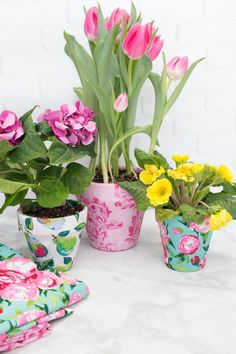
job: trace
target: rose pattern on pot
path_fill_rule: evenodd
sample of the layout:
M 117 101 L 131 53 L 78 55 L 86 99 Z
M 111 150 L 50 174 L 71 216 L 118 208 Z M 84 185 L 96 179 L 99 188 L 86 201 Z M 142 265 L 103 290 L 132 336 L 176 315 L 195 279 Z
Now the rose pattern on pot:
M 212 231 L 209 230 L 209 224 L 207 219 L 203 224 L 199 225 L 195 223 L 188 223 L 183 221 L 181 216 L 176 216 L 175 218 L 169 219 L 162 223 L 158 221 L 161 237 L 164 259 L 168 267 L 176 271 L 191 272 L 202 269 L 206 263 L 206 256 L 210 243 L 212 235 Z
M 144 213 L 137 210 L 135 202 L 131 195 L 117 184 L 112 184 L 92 183 L 90 187 L 80 196 L 77 197 L 87 206 L 88 210 L 86 228 L 91 245 L 99 250 L 108 251 L 119 251 L 128 249 L 136 245 L 138 240 L 143 219 Z
M 79 213 L 61 218 L 42 218 L 32 217 L 22 214 L 20 210 L 18 210 L 18 217 L 19 227 L 23 232 L 32 255 L 33 260 L 43 269 L 51 267 L 59 271 L 65 271 L 71 268 L 77 253 L 79 246 L 82 232 L 85 227 L 85 222 L 79 222 L 80 217 Z
M 71 314 L 72 310 L 66 307 L 78 302 L 85 298 L 89 293 L 88 288 L 86 284 L 63 273 L 48 271 L 39 271 L 34 263 L 29 259 L 24 257 L 15 251 L 0 243 L 0 346 L 0 352 L 14 349 L 25 345 L 33 341 L 50 332 L 50 326 L 48 322 Z

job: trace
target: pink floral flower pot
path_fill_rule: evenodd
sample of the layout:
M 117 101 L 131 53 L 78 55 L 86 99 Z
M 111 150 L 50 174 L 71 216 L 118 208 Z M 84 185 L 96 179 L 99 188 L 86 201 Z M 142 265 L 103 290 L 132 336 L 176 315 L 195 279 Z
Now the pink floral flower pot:
M 165 264 L 171 269 L 182 272 L 192 272 L 200 270 L 205 266 L 207 253 L 210 244 L 212 233 L 209 228 L 210 227 L 209 218 L 207 218 L 203 224 L 189 223 L 183 221 L 181 216 L 176 216 L 175 218 L 169 219 L 164 222 L 158 222 L 160 230 L 163 252 Z
M 117 184 L 92 183 L 91 185 L 84 194 L 78 197 L 87 207 L 88 209 L 86 229 L 92 246 L 100 250 L 107 251 L 120 251 L 128 249 L 136 245 L 138 240 L 143 219 L 144 213 L 137 210 L 135 202 L 131 195 Z

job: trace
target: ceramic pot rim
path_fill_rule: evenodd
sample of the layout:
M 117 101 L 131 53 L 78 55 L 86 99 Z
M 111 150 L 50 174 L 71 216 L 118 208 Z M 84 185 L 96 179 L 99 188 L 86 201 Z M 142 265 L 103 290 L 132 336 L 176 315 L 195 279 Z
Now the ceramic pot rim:
M 63 218 L 68 219 L 72 217 L 74 217 L 74 215 L 79 214 L 86 208 L 86 205 L 80 201 L 76 200 L 73 200 L 73 202 L 75 202 L 79 205 L 81 205 L 83 209 L 73 214 L 65 216 L 63 216 Z M 17 214 L 23 217 L 28 217 L 34 219 L 38 219 L 38 217 L 37 216 L 33 216 L 26 214 L 22 213 L 22 210 L 20 206 L 17 210 Z M 39 219 L 53 219 L 53 220 L 62 218 L 62 216 L 58 217 L 42 218 Z M 71 199 L 67 200 L 70 201 L 70 200 Z

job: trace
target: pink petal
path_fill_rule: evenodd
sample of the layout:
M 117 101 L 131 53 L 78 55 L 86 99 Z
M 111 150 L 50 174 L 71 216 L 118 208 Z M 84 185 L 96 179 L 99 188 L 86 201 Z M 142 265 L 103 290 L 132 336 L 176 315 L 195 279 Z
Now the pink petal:
M 92 121 L 89 121 L 84 127 L 87 131 L 92 132 L 94 132 L 96 129 L 96 123 Z
M 0 140 L 7 140 L 7 141 L 11 140 L 14 136 L 15 135 L 15 131 L 11 131 L 13 132 L 5 133 L 0 133 Z
M 92 143 L 94 139 L 94 137 L 92 133 L 89 134 L 81 138 L 81 140 L 83 144 L 84 145 L 88 145 Z
M 1 126 L 3 129 L 14 125 L 16 121 L 17 117 L 16 116 L 13 112 L 9 111 L 4 111 L 3 113 L 2 111 L 3 124 L 2 122 Z

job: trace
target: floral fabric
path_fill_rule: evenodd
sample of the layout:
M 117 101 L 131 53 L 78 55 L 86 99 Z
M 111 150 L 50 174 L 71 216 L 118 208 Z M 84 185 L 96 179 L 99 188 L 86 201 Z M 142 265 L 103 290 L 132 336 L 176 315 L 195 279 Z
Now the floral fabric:
M 24 257 L 18 253 L 0 243 L 0 352 L 13 349 L 24 345 L 34 340 L 50 333 L 50 326 L 48 322 L 58 318 L 68 316 L 72 311 L 65 307 L 71 305 L 85 298 L 88 294 L 88 287 L 82 282 L 70 277 L 63 273 L 54 273 L 47 270 L 41 271 L 37 269 L 36 264 L 29 259 Z

